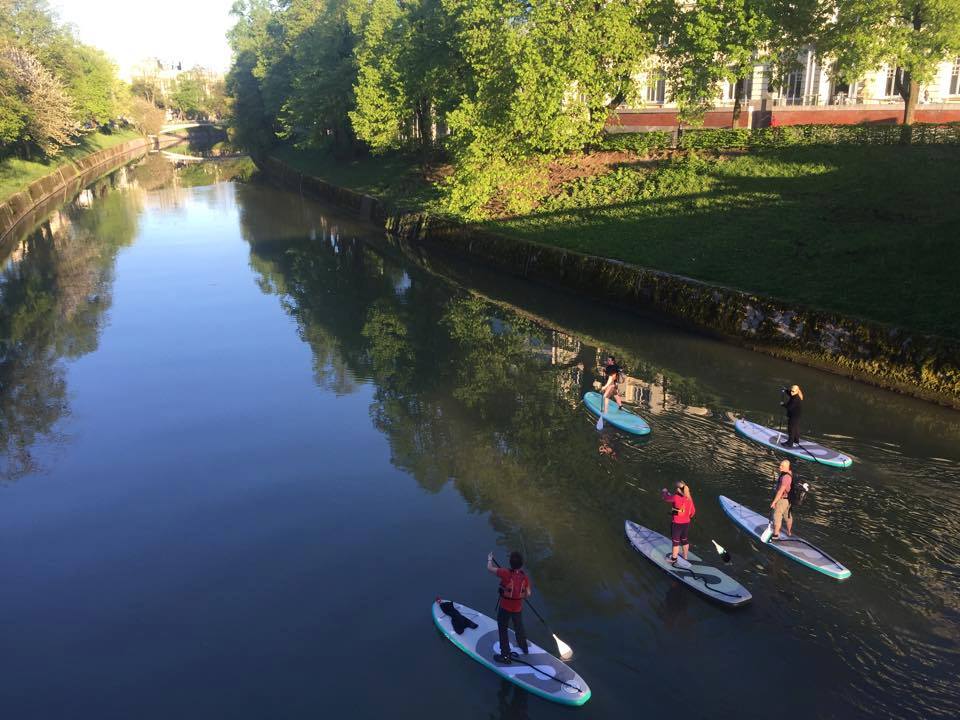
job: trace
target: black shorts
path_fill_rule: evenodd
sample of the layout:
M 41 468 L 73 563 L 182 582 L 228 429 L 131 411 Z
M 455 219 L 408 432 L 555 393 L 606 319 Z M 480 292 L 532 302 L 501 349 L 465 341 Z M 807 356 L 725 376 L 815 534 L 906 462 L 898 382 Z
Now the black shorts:
M 690 523 L 671 523 L 671 538 L 674 545 L 684 545 L 689 544 L 688 535 L 689 527 Z

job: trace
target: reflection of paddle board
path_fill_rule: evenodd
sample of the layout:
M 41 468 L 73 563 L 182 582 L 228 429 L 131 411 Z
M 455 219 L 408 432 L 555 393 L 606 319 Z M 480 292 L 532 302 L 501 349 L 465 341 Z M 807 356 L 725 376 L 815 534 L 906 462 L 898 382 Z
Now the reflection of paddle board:
M 623 431 L 637 435 L 645 435 L 650 433 L 651 429 L 647 422 L 637 415 L 627 410 L 619 408 L 612 398 L 608 405 L 608 411 L 602 415 L 605 421 Z M 584 405 L 595 415 L 600 415 L 603 399 L 602 394 L 591 391 L 584 394 Z
M 782 531 L 781 540 L 767 542 L 766 545 L 800 563 L 810 568 L 839 580 L 850 577 L 851 571 L 821 550 L 810 543 L 794 535 L 787 535 Z M 719 501 L 726 514 L 747 532 L 759 540 L 769 524 L 768 518 L 758 514 L 724 496 L 720 496 Z
M 670 539 L 656 532 L 630 521 L 625 521 L 625 530 L 627 537 L 634 548 L 671 576 L 710 598 L 726 605 L 735 607 L 746 604 L 752 597 L 749 591 L 730 577 L 715 568 L 702 564 L 702 560 L 692 552 L 688 552 L 689 568 L 674 567 L 665 557 L 671 553 L 672 543 Z
M 433 619 L 439 630 L 455 645 L 468 655 L 507 680 L 532 693 L 550 701 L 568 705 L 582 705 L 590 699 L 591 691 L 583 679 L 562 661 L 528 640 L 529 654 L 524 655 L 516 645 L 513 629 L 508 630 L 512 648 L 520 657 L 509 665 L 496 663 L 492 656 L 500 652 L 497 622 L 489 617 L 458 603 L 453 603 L 459 612 L 479 626 L 475 629 L 466 628 L 462 634 L 456 634 L 450 618 L 442 612 L 439 598 L 432 606 Z
M 831 466 L 844 468 L 852 465 L 852 458 L 808 440 L 801 440 L 799 447 L 784 447 L 780 443 L 787 440 L 787 434 L 743 419 L 738 419 L 735 423 L 735 430 L 742 436 L 778 451 L 798 458 L 816 462 Z

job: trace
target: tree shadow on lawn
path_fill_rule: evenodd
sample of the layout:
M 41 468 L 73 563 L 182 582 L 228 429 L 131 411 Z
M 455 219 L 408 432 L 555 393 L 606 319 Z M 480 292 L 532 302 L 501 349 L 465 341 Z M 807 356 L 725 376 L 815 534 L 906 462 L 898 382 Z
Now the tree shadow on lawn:
M 656 268 L 808 305 L 952 337 L 960 337 L 960 307 L 954 289 L 956 267 L 960 267 L 960 247 L 956 230 L 960 216 L 960 189 L 953 178 L 960 151 L 940 153 L 933 169 L 929 153 L 878 153 L 846 148 L 827 153 L 779 152 L 767 156 L 786 170 L 777 176 L 740 174 L 721 162 L 710 169 L 708 190 L 583 208 L 530 214 L 484 223 L 489 228 L 534 241 Z M 821 162 L 823 171 L 804 173 L 793 164 Z

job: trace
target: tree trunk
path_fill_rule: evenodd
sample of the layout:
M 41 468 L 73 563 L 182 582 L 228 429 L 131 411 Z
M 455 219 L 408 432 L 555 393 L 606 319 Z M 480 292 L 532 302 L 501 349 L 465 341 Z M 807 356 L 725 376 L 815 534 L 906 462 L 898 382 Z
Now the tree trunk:
M 732 119 L 732 125 L 735 129 L 741 115 L 742 107 L 742 99 L 745 86 L 745 78 L 738 78 L 736 81 L 734 91 L 734 101 Z
M 898 77 L 899 91 L 904 101 L 904 112 L 902 124 L 901 141 L 904 144 L 910 144 L 916 108 L 918 103 L 920 91 L 920 86 L 908 70 L 898 68 Z

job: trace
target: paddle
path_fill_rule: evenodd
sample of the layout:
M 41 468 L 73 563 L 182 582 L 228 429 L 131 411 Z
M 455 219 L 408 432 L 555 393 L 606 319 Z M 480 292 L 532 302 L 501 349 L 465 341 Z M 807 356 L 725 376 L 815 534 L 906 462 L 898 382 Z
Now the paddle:
M 714 540 L 711 540 L 719 556 L 720 556 L 724 563 L 731 563 L 731 557 L 730 553 L 726 550 Z
M 599 415 L 598 420 L 596 424 L 596 431 L 602 431 L 604 427 L 603 417 L 602 410 L 602 403 L 601 405 L 601 411 Z
M 541 615 L 533 606 L 527 598 L 523 601 L 538 618 L 544 626 L 551 634 L 556 644 L 561 659 L 568 662 L 573 656 L 573 651 L 571 647 L 563 641 L 554 633 Z M 498 567 L 502 567 L 494 557 L 492 562 Z

